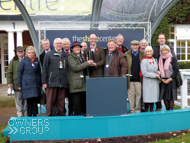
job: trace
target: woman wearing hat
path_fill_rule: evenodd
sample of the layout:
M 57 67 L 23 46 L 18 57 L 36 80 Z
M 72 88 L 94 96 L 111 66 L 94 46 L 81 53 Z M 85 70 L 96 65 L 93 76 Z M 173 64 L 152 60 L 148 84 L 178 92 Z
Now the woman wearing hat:
M 73 107 L 74 115 L 81 115 L 81 112 L 86 113 L 86 83 L 85 78 L 88 74 L 89 76 L 88 67 L 93 64 L 93 60 L 90 60 L 86 61 L 84 57 L 81 53 L 81 47 L 80 43 L 76 42 L 74 42 L 71 48 L 72 50 L 71 54 L 68 57 L 68 70 L 69 86 L 69 90 L 71 94 L 73 103 Z
M 170 49 L 167 45 L 163 45 L 160 50 L 161 54 L 159 60 L 159 68 L 161 76 L 161 87 L 160 100 L 164 99 L 164 103 L 166 107 L 166 110 L 173 110 L 174 102 L 174 100 L 177 100 L 177 91 L 176 82 L 175 78 L 179 71 L 178 65 L 176 57 L 172 56 Z
M 152 57 L 153 53 L 153 50 L 151 46 L 147 46 L 144 52 L 145 56 L 146 57 L 142 58 L 141 65 L 141 70 L 140 75 L 143 80 L 143 101 L 145 104 L 145 111 L 147 112 L 150 105 L 150 109 L 151 113 L 153 111 L 154 103 L 159 101 L 159 82 L 158 78 L 160 77 L 160 72 L 158 72 L 158 67 L 157 60 Z M 150 91 L 151 88 L 151 93 Z
M 17 73 L 17 85 L 19 90 L 22 90 L 22 97 L 23 99 L 27 99 L 27 115 L 30 116 L 35 116 L 38 114 L 37 101 L 38 98 L 40 94 L 41 82 L 41 74 L 40 63 L 36 57 L 35 58 L 36 50 L 33 46 L 28 46 L 26 50 L 26 57 L 20 62 Z

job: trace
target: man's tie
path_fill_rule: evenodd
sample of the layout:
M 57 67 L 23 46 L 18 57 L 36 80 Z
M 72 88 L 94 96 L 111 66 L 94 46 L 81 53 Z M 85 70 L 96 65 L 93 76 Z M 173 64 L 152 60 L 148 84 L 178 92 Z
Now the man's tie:
M 67 49 L 66 51 L 69 56 L 69 51 Z

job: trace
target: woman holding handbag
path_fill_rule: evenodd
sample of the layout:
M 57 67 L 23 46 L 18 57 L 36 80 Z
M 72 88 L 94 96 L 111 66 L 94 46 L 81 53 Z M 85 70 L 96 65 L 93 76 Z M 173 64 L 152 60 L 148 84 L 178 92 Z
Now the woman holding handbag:
M 160 100 L 164 99 L 164 103 L 166 107 L 166 110 L 173 110 L 174 102 L 174 100 L 177 100 L 177 90 L 176 81 L 176 77 L 179 71 L 178 65 L 176 57 L 172 56 L 170 49 L 167 45 L 163 45 L 160 50 L 161 54 L 159 60 L 159 70 L 161 74 L 161 87 Z

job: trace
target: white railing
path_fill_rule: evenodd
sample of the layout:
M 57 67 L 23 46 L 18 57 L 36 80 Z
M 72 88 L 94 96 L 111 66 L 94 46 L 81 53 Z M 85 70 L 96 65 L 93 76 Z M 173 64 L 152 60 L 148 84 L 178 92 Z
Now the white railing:
M 180 69 L 181 75 L 183 82 L 182 86 L 180 88 L 180 96 L 178 96 L 178 99 L 181 99 L 181 103 L 177 101 L 174 102 L 174 104 L 181 107 L 181 109 L 185 109 L 186 108 L 190 109 L 190 106 L 188 106 L 188 99 L 190 99 L 190 96 L 188 94 L 188 84 L 187 80 L 190 79 L 190 70 L 181 70 Z

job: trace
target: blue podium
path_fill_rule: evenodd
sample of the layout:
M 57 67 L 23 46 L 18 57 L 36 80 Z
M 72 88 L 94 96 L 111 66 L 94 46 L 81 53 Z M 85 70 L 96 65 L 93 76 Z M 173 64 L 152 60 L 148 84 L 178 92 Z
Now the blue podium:
M 127 114 L 127 99 L 126 101 L 127 95 L 127 77 L 125 76 L 121 77 L 108 77 L 88 78 L 87 76 L 86 81 L 86 100 L 87 116 L 108 116 L 123 115 Z

